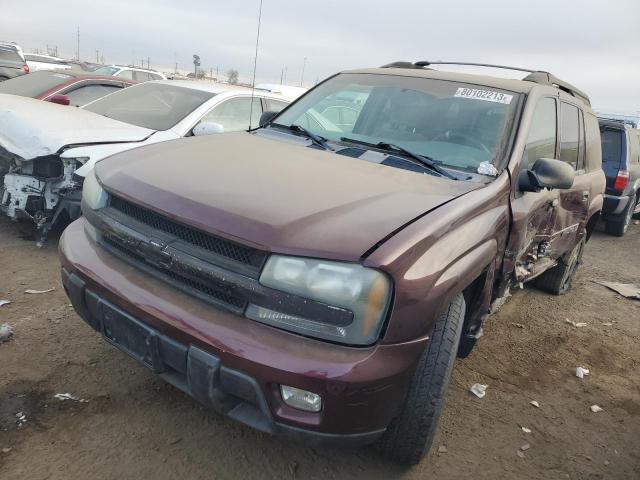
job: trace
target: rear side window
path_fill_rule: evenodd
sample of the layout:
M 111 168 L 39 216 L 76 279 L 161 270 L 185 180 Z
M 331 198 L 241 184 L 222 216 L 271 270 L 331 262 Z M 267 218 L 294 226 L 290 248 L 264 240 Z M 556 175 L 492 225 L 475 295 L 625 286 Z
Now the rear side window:
M 76 89 L 66 93 L 70 100 L 70 105 L 75 106 L 83 106 L 90 102 L 103 97 L 120 89 L 120 87 L 110 85 L 99 85 L 87 85 Z
M 577 170 L 580 136 L 579 109 L 572 105 L 562 102 L 561 105 L 560 156 L 560 160 L 570 164 Z
M 640 164 L 640 148 L 638 132 L 634 129 L 629 131 L 629 147 L 630 153 L 629 158 L 629 162 L 633 164 Z
M 150 75 L 149 73 L 140 71 L 135 71 L 133 72 L 134 80 L 138 82 L 143 82 L 151 80 Z
M 270 99 L 266 98 L 268 99 L 264 99 L 266 103 L 266 109 L 265 111 L 275 112 L 279 112 L 285 108 L 288 104 L 285 102 L 277 100 Z
M 134 80 L 133 75 L 133 71 L 129 70 L 124 70 L 114 76 L 116 76 L 122 78 L 124 78 L 130 80 Z
M 527 163 L 527 168 L 531 168 L 537 159 L 542 158 L 555 158 L 556 152 L 557 123 L 556 100 L 552 98 L 542 98 L 536 106 L 525 149 L 525 159 Z
M 622 158 L 623 150 L 623 139 L 624 131 L 617 129 L 605 128 L 601 130 L 602 156 L 602 163 L 618 166 Z
M 259 98 L 246 96 L 247 97 L 238 97 L 227 100 L 213 108 L 202 120 L 217 123 L 223 126 L 225 132 L 239 131 L 246 130 L 252 126 L 258 126 L 260 117 L 262 113 L 261 103 Z

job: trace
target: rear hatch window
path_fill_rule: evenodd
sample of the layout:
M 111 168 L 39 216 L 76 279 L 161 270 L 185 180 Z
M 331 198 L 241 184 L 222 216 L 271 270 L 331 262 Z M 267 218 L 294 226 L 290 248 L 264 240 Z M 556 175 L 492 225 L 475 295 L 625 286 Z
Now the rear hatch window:
M 602 159 L 603 169 L 607 178 L 607 186 L 612 187 L 618 171 L 623 163 L 624 156 L 626 155 L 625 134 L 624 130 L 606 127 L 601 127 Z
M 26 75 L 14 78 L 0 83 L 0 93 L 24 96 L 34 98 L 51 89 L 68 81 L 73 77 L 67 74 L 50 71 L 37 71 Z

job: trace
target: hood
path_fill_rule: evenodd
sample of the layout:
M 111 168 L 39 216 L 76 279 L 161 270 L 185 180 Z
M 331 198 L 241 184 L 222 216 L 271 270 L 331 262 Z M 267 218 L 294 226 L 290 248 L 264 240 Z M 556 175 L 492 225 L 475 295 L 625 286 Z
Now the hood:
M 48 102 L 19 96 L 0 94 L 0 146 L 25 160 L 56 153 L 68 145 L 122 142 L 135 142 L 143 140 L 155 131 L 115 120 L 78 108 L 58 105 Z
M 174 219 L 213 234 L 270 251 L 345 260 L 357 260 L 376 243 L 419 216 L 482 185 L 477 183 L 450 180 L 368 162 L 333 153 L 242 132 L 206 137 L 191 137 L 140 148 L 114 156 L 96 165 L 96 173 L 107 190 Z

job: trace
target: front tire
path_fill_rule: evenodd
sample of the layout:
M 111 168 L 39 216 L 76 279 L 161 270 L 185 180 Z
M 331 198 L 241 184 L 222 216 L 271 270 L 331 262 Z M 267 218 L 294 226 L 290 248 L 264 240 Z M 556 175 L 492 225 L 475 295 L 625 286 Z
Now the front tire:
M 584 235 L 583 238 L 579 241 L 565 258 L 560 258 L 558 264 L 546 271 L 534 280 L 536 286 L 541 290 L 556 295 L 564 295 L 571 289 L 578 267 L 582 262 L 582 257 L 586 239 Z
M 427 347 L 420 358 L 404 403 L 399 414 L 391 423 L 377 446 L 384 456 L 398 463 L 409 465 L 416 465 L 428 450 L 433 442 L 457 352 L 465 316 L 465 303 L 463 295 L 459 293 L 437 320 Z

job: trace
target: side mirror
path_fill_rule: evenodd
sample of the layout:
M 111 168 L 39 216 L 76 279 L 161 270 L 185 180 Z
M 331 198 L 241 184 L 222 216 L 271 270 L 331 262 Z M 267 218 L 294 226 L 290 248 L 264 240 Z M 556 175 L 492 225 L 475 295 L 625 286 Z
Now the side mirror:
M 218 123 L 214 122 L 203 121 L 197 125 L 193 128 L 193 136 L 202 136 L 207 135 L 224 133 L 224 127 Z
M 575 175 L 575 171 L 573 167 L 567 163 L 555 159 L 539 158 L 530 170 L 521 170 L 518 181 L 520 191 L 530 191 L 537 192 L 544 188 L 553 189 L 568 189 L 572 187 Z
M 55 95 L 54 95 L 48 100 L 49 102 L 67 106 L 70 105 L 70 99 L 67 95 L 57 94 Z
M 279 112 L 271 111 L 266 111 L 262 113 L 262 114 L 259 121 L 259 127 L 262 127 L 268 123 L 272 120 L 277 116 Z

